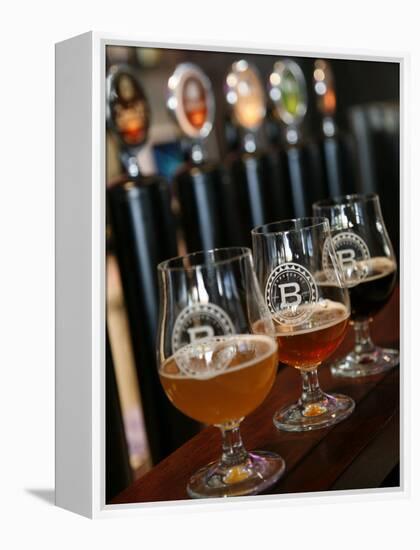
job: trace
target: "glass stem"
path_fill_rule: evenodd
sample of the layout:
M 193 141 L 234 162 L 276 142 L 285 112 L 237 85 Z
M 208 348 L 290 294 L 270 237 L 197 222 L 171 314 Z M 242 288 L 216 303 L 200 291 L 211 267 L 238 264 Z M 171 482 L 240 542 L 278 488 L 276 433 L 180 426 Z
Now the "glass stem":
M 375 347 L 371 339 L 370 334 L 369 319 L 364 321 L 356 321 L 353 326 L 355 335 L 355 345 L 354 349 L 357 354 L 361 355 L 370 353 L 374 351 Z
M 241 420 L 233 421 L 220 426 L 219 425 L 222 435 L 222 453 L 221 462 L 228 467 L 243 463 L 248 458 L 248 454 L 243 444 L 239 428 Z
M 301 370 L 302 380 L 302 394 L 300 400 L 304 406 L 313 404 L 317 403 L 323 399 L 323 393 L 319 385 L 317 370 L 317 366 L 312 369 L 308 370 Z

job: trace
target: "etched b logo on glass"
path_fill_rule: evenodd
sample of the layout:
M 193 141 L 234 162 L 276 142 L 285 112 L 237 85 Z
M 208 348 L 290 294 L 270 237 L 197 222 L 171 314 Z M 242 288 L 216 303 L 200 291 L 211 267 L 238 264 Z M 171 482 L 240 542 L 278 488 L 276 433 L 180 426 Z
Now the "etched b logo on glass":
M 364 240 L 359 236 L 354 233 L 348 232 L 342 232 L 332 236 L 332 242 L 344 274 L 346 286 L 349 287 L 355 286 L 361 282 L 368 274 L 368 267 L 367 262 L 370 258 L 369 250 Z M 323 252 L 323 268 L 328 275 L 331 263 L 326 241 Z
M 174 353 L 184 346 L 192 343 L 217 336 L 230 335 L 235 332 L 233 324 L 231 320 L 225 311 L 217 305 L 210 303 L 204 304 L 199 303 L 185 307 L 178 316 L 175 322 L 172 337 L 172 349 Z
M 312 315 L 314 305 L 318 299 L 318 292 L 316 284 L 310 272 L 305 268 L 299 264 L 290 262 L 279 265 L 272 271 L 267 281 L 265 292 L 266 301 L 269 309 L 277 321 L 285 324 L 294 325 L 301 324 Z

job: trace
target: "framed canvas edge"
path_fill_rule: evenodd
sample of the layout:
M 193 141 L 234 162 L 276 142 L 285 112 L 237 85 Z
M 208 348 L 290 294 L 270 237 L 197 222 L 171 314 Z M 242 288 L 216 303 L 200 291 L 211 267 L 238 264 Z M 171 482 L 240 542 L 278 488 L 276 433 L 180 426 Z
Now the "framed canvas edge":
M 181 40 L 159 41 L 145 36 L 141 41 L 136 38 L 95 31 L 90 33 L 92 54 L 92 110 L 91 141 L 92 145 L 91 232 L 92 261 L 91 266 L 91 318 L 92 322 L 91 373 L 92 394 L 91 407 L 92 461 L 90 465 L 92 474 L 92 497 L 90 517 L 97 518 L 129 516 L 136 514 L 153 514 L 165 511 L 173 513 L 196 510 L 207 512 L 227 507 L 246 508 L 302 504 L 302 497 L 308 503 L 324 503 L 327 497 L 331 503 L 352 501 L 409 498 L 409 448 L 408 393 L 409 369 L 401 369 L 401 397 L 403 413 L 400 420 L 401 487 L 393 490 L 377 489 L 315 493 L 257 496 L 213 501 L 176 501 L 119 505 L 106 505 L 105 500 L 105 185 L 105 46 L 120 45 L 138 47 L 154 47 L 249 53 L 288 56 L 325 57 L 342 59 L 400 63 L 400 110 L 401 132 L 400 146 L 401 246 L 401 305 L 402 351 L 402 362 L 406 364 L 409 337 L 404 327 L 408 326 L 408 307 L 405 299 L 409 291 L 407 257 L 408 233 L 403 226 L 408 223 L 409 206 L 408 141 L 408 91 L 410 53 L 406 52 L 389 53 L 369 50 L 329 48 L 321 46 L 305 46 L 242 42 L 205 40 L 205 43 L 185 43 Z
M 412 182 L 410 168 L 411 151 L 410 138 L 412 130 L 410 124 L 412 119 L 411 84 L 411 55 L 406 53 L 400 63 L 400 140 L 399 144 L 400 164 L 400 225 L 400 248 L 399 252 L 400 262 L 400 342 L 400 406 L 402 412 L 400 416 L 400 485 L 407 498 L 411 496 L 411 436 L 412 432 L 411 423 L 411 414 L 412 406 L 410 389 L 411 385 L 411 367 L 414 363 L 410 331 L 411 307 L 412 285 L 410 276 L 411 270 L 411 234 L 409 230 L 411 219 L 410 199 Z
M 92 261 L 96 251 L 92 247 L 92 213 L 95 209 L 92 205 L 92 168 L 95 162 L 92 156 L 92 66 L 93 58 L 91 33 L 87 33 L 55 45 L 55 53 L 55 300 L 55 499 L 56 505 L 88 517 L 93 515 L 92 503 L 94 490 L 92 484 L 92 468 L 93 462 L 92 435 L 94 431 L 92 419 L 92 390 L 93 386 L 92 369 Z
M 251 510 L 277 508 L 286 506 L 291 507 L 306 505 L 325 505 L 326 501 L 330 504 L 357 503 L 364 502 L 393 501 L 405 499 L 407 495 L 403 489 L 397 488 L 346 490 L 319 492 L 296 493 L 273 495 L 257 495 L 242 497 L 235 497 L 215 499 L 168 501 L 145 503 L 136 503 L 112 505 L 107 505 L 95 516 L 101 519 L 109 518 L 130 517 L 140 514 L 152 517 L 163 513 L 174 514 L 209 513 L 230 510 Z

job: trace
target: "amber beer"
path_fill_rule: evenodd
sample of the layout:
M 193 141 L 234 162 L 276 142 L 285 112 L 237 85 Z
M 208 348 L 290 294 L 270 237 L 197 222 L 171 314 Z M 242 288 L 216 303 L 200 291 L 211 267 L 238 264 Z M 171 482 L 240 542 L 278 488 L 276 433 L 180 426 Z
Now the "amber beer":
M 349 319 L 349 312 L 343 304 L 330 300 L 324 300 L 311 306 L 313 310 L 311 317 L 301 325 L 285 324 L 280 322 L 273 316 L 273 322 L 278 345 L 278 360 L 282 363 L 303 370 L 311 368 L 320 364 L 332 354 L 343 340 Z M 255 328 L 259 332 L 261 324 Z
M 365 269 L 367 274 L 360 283 L 354 286 L 349 285 L 349 291 L 351 303 L 351 319 L 355 321 L 362 321 L 374 316 L 377 312 L 381 310 L 388 301 L 391 295 L 396 279 L 396 264 L 392 259 L 385 257 L 375 257 L 360 263 L 363 264 L 361 269 Z
M 163 363 L 159 371 L 160 380 L 168 397 L 177 408 L 190 417 L 205 424 L 218 425 L 247 416 L 251 412 L 264 400 L 274 383 L 277 366 L 277 342 L 270 336 L 245 334 L 222 338 L 215 346 L 208 347 L 209 339 L 186 346 Z M 202 345 L 202 354 L 199 350 Z

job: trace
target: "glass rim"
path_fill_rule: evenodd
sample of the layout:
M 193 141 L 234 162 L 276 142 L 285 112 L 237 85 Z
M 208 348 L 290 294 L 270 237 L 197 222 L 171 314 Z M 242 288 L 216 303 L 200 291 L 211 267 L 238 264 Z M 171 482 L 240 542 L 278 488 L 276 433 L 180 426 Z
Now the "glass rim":
M 312 217 L 291 218 L 289 219 L 276 221 L 254 227 L 251 231 L 252 236 L 269 236 L 293 233 L 297 233 L 317 227 L 322 226 L 326 226 L 329 230 L 329 221 L 327 217 L 321 216 L 314 216 Z M 295 222 L 300 222 L 306 224 L 301 227 L 295 228 L 272 230 L 270 229 Z
M 192 271 L 209 268 L 209 263 L 204 260 L 207 259 L 211 259 L 211 266 L 226 264 L 246 257 L 250 257 L 252 261 L 252 252 L 250 248 L 237 246 L 233 246 L 231 247 L 223 247 L 192 252 L 184 255 L 175 256 L 161 262 L 157 266 L 157 270 L 161 272 L 184 271 Z M 218 259 L 211 258 L 211 256 L 223 252 L 232 253 L 230 257 L 226 257 Z M 201 262 L 188 265 L 184 265 L 185 260 L 202 257 Z M 180 265 L 170 265 L 178 263 Z
M 338 208 L 352 205 L 358 203 L 366 203 L 372 201 L 374 202 L 379 200 L 379 195 L 374 192 L 369 193 L 359 193 L 347 194 L 330 197 L 326 199 L 322 199 L 313 203 L 313 208 L 321 209 L 322 208 Z

